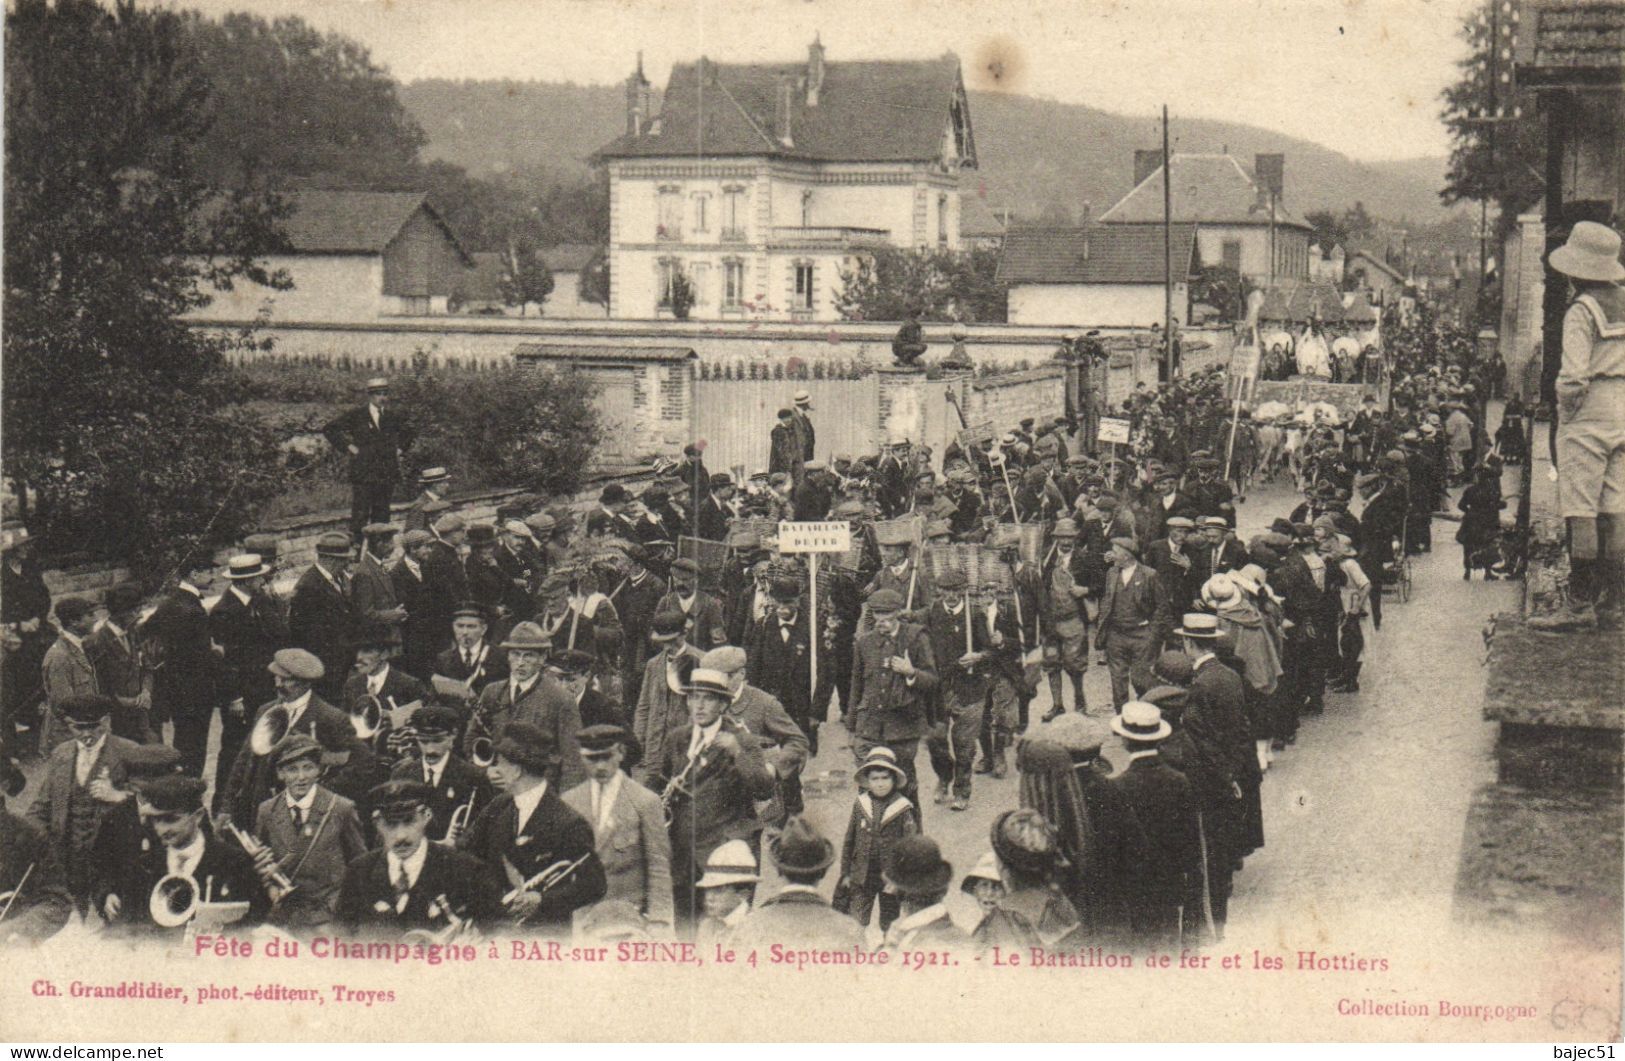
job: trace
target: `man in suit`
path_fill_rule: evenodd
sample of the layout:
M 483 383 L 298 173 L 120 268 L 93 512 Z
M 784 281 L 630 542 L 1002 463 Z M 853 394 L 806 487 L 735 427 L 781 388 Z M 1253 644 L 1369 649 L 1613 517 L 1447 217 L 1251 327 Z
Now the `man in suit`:
M 100 692 L 95 668 L 83 644 L 94 628 L 95 606 L 91 601 L 80 598 L 66 598 L 56 604 L 55 615 L 59 636 L 46 652 L 42 665 L 42 677 L 47 709 L 42 724 L 40 751 L 43 756 L 69 735 L 60 718 L 62 705 L 76 698 L 96 695 Z
M 411 529 L 402 536 L 402 555 L 389 570 L 397 600 L 405 613 L 403 628 L 403 664 L 410 671 L 419 674 L 429 671 L 441 647 L 438 641 L 446 635 L 446 627 L 438 625 L 442 619 L 450 622 L 450 613 L 441 614 L 442 602 L 431 598 L 431 587 L 423 567 L 436 547 L 434 535 L 426 529 Z
M 1227 527 L 1234 528 L 1236 516 L 1234 503 L 1235 493 L 1232 486 L 1218 477 L 1221 467 L 1220 462 L 1214 457 L 1204 455 L 1193 457 L 1191 464 L 1193 479 L 1185 486 L 1185 493 L 1201 516 L 1215 516 L 1224 518 Z
M 343 533 L 329 533 L 319 537 L 316 548 L 316 562 L 299 577 L 290 600 L 289 632 L 292 643 L 320 659 L 324 670 L 319 691 L 328 699 L 339 699 L 352 657 L 352 645 L 359 623 L 349 596 L 347 573 L 351 563 L 351 540 Z
M 1269 587 L 1282 602 L 1283 616 L 1287 623 L 1281 655 L 1283 671 L 1279 700 L 1284 736 L 1290 742 L 1296 735 L 1300 712 L 1318 713 L 1323 710 L 1327 677 L 1338 658 L 1337 637 L 1341 621 L 1341 588 L 1346 580 L 1340 568 L 1320 555 L 1312 524 L 1293 525 L 1292 552 L 1268 575 Z
M 669 934 L 674 928 L 670 841 L 659 796 L 632 780 L 623 770 L 628 732 L 619 725 L 588 725 L 576 735 L 589 780 L 563 793 L 564 803 L 592 825 L 598 859 L 603 867 L 607 883 L 604 901 L 624 901 L 635 907 L 657 934 Z
M 803 464 L 803 476 L 796 482 L 792 491 L 793 519 L 800 521 L 821 521 L 827 517 L 833 504 L 833 480 L 826 463 L 820 459 L 810 459 Z
M 651 560 L 643 549 L 635 546 L 627 549 L 624 580 L 611 594 L 610 600 L 620 620 L 621 630 L 621 698 L 624 704 L 635 705 L 639 698 L 644 666 L 654 651 L 649 637 L 652 621 L 664 592 L 663 582 L 652 575 L 647 565 Z
M 429 696 L 425 684 L 395 665 L 393 661 L 400 648 L 400 633 L 393 626 L 375 626 L 361 631 L 354 643 L 355 662 L 344 685 L 339 704 L 350 714 L 364 695 L 376 696 L 383 709 L 380 731 L 371 740 L 371 748 L 385 767 L 390 766 L 406 748 L 402 735 L 393 733 L 391 710 L 415 703 L 422 705 Z
M 1175 468 L 1164 468 L 1154 473 L 1151 513 L 1152 517 L 1144 531 L 1148 543 L 1167 536 L 1167 521 L 1170 517 L 1179 516 L 1193 519 L 1201 513 L 1193 499 L 1179 489 L 1180 474 Z
M 1230 535 L 1230 527 L 1223 516 L 1212 515 L 1202 517 L 1198 522 L 1201 537 L 1195 547 L 1197 560 L 1196 575 L 1203 584 L 1214 575 L 1238 570 L 1249 562 L 1245 546 Z
M 39 724 L 41 663 L 55 637 L 49 621 L 53 600 L 43 578 L 43 567 L 33 555 L 33 548 L 26 525 L 7 520 L 0 529 L 0 623 L 19 643 L 0 652 L 0 737 L 7 747 L 14 748 L 19 726 L 32 726 L 31 739 L 39 742 Z
M 399 627 L 406 619 L 408 613 L 399 599 L 394 581 L 385 563 L 393 553 L 397 527 L 387 523 L 369 523 L 363 528 L 361 554 L 348 573 L 348 591 L 356 619 L 360 624 Z
M 802 444 L 803 460 L 810 461 L 814 460 L 816 445 L 816 433 L 809 414 L 813 409 L 809 392 L 803 389 L 794 392 L 792 408 L 792 424 Z
M 1144 549 L 1144 563 L 1155 572 L 1169 598 L 1170 607 L 1181 612 L 1191 607 L 1199 593 L 1202 580 L 1200 566 L 1197 561 L 1198 547 L 1191 544 L 1189 539 L 1195 532 L 1195 520 L 1182 515 L 1174 515 L 1165 519 L 1166 537 L 1152 542 Z
M 770 448 L 768 466 L 769 474 L 782 473 L 799 482 L 802 473 L 802 465 L 807 458 L 805 449 L 794 425 L 794 415 L 789 408 L 781 408 L 777 414 L 777 422 L 770 432 Z
M 623 632 L 615 605 L 602 595 L 583 592 L 581 579 L 556 571 L 547 578 L 540 591 L 541 607 L 533 622 L 550 638 L 555 648 L 587 651 L 595 657 L 595 674 L 607 680 L 618 671 Z
M 446 468 L 437 466 L 423 469 L 418 476 L 419 495 L 413 500 L 405 515 L 403 527 L 404 531 L 428 530 L 432 517 L 428 510 L 429 506 L 444 502 L 448 490 L 451 477 Z
M 525 609 L 516 614 L 509 611 L 509 591 L 512 585 L 496 558 L 498 544 L 496 529 L 492 524 L 478 523 L 468 527 L 468 553 L 464 560 L 464 578 L 468 591 L 468 600 L 481 605 L 490 617 L 497 639 L 503 637 L 511 624 L 529 613 L 528 600 Z
M 1004 642 L 996 628 L 990 631 L 985 613 L 979 614 L 970 601 L 966 575 L 956 567 L 942 569 L 937 581 L 938 599 L 927 612 L 926 626 L 940 675 L 937 687 L 940 710 L 926 745 L 937 781 L 935 804 L 949 803 L 954 811 L 966 810 L 970 798 L 976 742 L 981 732 L 985 706 L 995 662 L 992 658 Z
M 546 780 L 557 772 L 557 746 L 548 732 L 522 721 L 506 725 L 495 741 L 495 760 L 490 770 L 491 781 L 503 791 L 476 818 L 467 835 L 459 840 L 459 847 L 505 875 L 509 889 L 506 899 L 509 914 L 521 931 L 567 934 L 574 912 L 604 898 L 607 885 L 605 871 L 597 856 L 593 827 L 559 798 L 558 789 Z M 538 874 L 551 869 L 557 874 L 551 882 L 531 883 Z M 570 733 L 572 749 L 576 747 L 578 728 Z
M 761 827 L 756 811 L 756 801 L 770 798 L 776 792 L 773 774 L 767 769 L 758 740 L 726 716 L 733 692 L 727 674 L 697 667 L 689 677 L 687 702 L 690 714 L 689 726 L 671 731 L 663 748 L 650 755 L 655 764 L 650 789 L 661 792 L 669 814 L 675 911 L 681 927 L 686 931 L 699 912 L 699 896 L 695 889 L 706 854 L 729 839 L 742 839 L 757 845 Z
M 430 791 L 426 801 L 432 817 L 427 834 L 432 841 L 456 845 L 459 832 L 466 832 L 475 815 L 491 803 L 494 794 L 485 770 L 474 766 L 454 752 L 454 744 L 463 724 L 463 717 L 456 708 L 432 702 L 413 714 L 412 726 L 419 753 L 416 758 L 404 757 L 394 764 L 391 774 L 393 780 L 422 782 Z M 460 831 L 452 829 L 454 815 L 463 818 Z
M 748 661 L 747 673 L 750 684 L 774 697 L 784 708 L 799 731 L 805 734 L 812 749 L 811 754 L 816 755 L 816 743 L 811 738 L 817 733 L 817 720 L 813 718 L 810 656 L 813 621 L 801 602 L 802 583 L 793 576 L 774 579 L 770 591 L 774 610 L 755 630 L 755 637 L 746 646 Z
M 215 834 L 206 824 L 207 812 L 202 802 L 207 783 L 191 777 L 168 775 L 144 781 L 135 794 L 140 820 L 158 842 L 144 846 L 130 872 L 100 899 L 102 915 L 111 923 L 127 933 L 180 940 L 185 927 L 160 925 L 152 917 L 149 899 L 156 884 L 166 876 L 188 877 L 196 884 L 198 902 L 229 903 L 247 901 L 247 912 L 239 919 L 216 930 L 229 934 L 245 933 L 264 922 L 271 903 L 253 862 L 240 846 Z
M 1110 726 L 1124 740 L 1130 763 L 1125 771 L 1107 782 L 1133 813 L 1144 832 L 1149 850 L 1137 874 L 1130 917 L 1134 941 L 1140 948 L 1160 950 L 1177 949 L 1181 945 L 1182 921 L 1189 920 L 1194 927 L 1202 886 L 1202 854 L 1197 800 L 1191 781 L 1158 758 L 1158 745 L 1173 732 L 1155 705 L 1134 701 L 1126 703 Z
M 381 845 L 346 866 L 337 909 L 337 920 L 349 935 L 394 940 L 415 929 L 439 933 L 458 923 L 489 931 L 507 922 L 501 898 L 503 891 L 500 874 L 468 852 L 429 842 L 426 834 L 431 820 L 428 787 L 412 780 L 391 780 L 373 789 L 367 796 Z
M 143 690 L 143 671 L 131 635 L 142 604 L 142 594 L 136 585 L 125 583 L 110 588 L 104 601 L 109 617 L 83 641 L 83 647 L 95 671 L 97 688 L 118 703 L 118 709 L 113 718 L 113 734 L 139 743 L 160 743 L 161 737 L 150 724 L 150 693 Z
M 168 766 L 179 758 L 175 751 L 159 744 L 144 752 L 136 743 L 111 734 L 111 718 L 118 705 L 110 698 L 93 693 L 66 698 L 57 708 L 68 738 L 54 747 L 47 756 L 43 778 L 26 815 L 27 819 L 47 834 L 55 856 L 64 873 L 69 893 L 81 910 L 89 900 L 96 872 L 93 850 L 98 831 L 112 810 L 129 799 L 128 781 L 134 769 Z
M 800 775 L 806 763 L 814 754 L 807 734 L 777 697 L 748 681 L 750 659 L 744 650 L 734 646 L 725 646 L 708 652 L 699 660 L 699 667 L 724 674 L 730 680 L 731 700 L 726 710 L 730 720 L 755 737 L 762 750 L 766 766 L 776 779 L 777 797 L 759 807 L 759 816 L 765 825 L 779 826 L 787 816 L 801 813 L 803 805 Z
M 645 753 L 644 760 L 632 768 L 632 777 L 649 786 L 671 734 L 686 731 L 690 717 L 685 697 L 690 674 L 703 654 L 687 642 L 687 621 L 682 612 L 674 608 L 656 611 L 650 625 L 649 641 L 658 649 L 645 663 L 632 723 L 632 736 Z
M 907 612 L 916 617 L 923 617 L 933 599 L 933 589 L 929 577 L 920 567 L 919 560 L 912 554 L 913 540 L 907 525 L 888 524 L 875 530 L 882 561 L 881 565 L 863 592 L 864 599 L 869 599 L 880 590 L 892 590 L 898 594 Z
M 589 536 L 618 538 L 629 541 L 637 541 L 636 526 L 633 520 L 627 516 L 626 510 L 631 500 L 631 495 L 624 486 L 618 483 L 612 483 L 605 486 L 600 493 L 599 508 L 586 518 L 586 532 Z
M 607 724 L 621 726 L 629 722 L 621 706 L 594 687 L 592 682 L 595 660 L 591 654 L 580 650 L 564 650 L 550 653 L 546 665 L 546 674 L 559 683 L 575 701 L 583 727 L 590 727 Z
M 367 523 L 387 523 L 391 517 L 390 504 L 394 488 L 400 477 L 401 456 L 411 445 L 415 433 L 402 417 L 388 409 L 389 383 L 384 377 L 368 379 L 366 386 L 367 402 L 338 416 L 322 430 L 333 450 L 347 452 L 350 456 L 350 479 L 352 490 L 350 529 L 351 537 L 358 537 Z
M 1114 538 L 1111 542 L 1112 569 L 1107 572 L 1105 591 L 1098 618 L 1096 648 L 1104 651 L 1111 677 L 1114 710 L 1120 710 L 1129 699 L 1130 687 L 1129 676 L 1134 667 L 1150 665 L 1171 627 L 1170 605 L 1154 571 L 1139 562 L 1139 544 L 1133 538 Z
M 252 832 L 264 847 L 252 857 L 273 905 L 268 922 L 304 937 L 317 934 L 334 922 L 346 866 L 367 853 L 362 823 L 354 802 L 321 786 L 323 747 L 313 738 L 301 733 L 291 733 L 274 747 L 271 755 L 283 791 L 266 799 L 258 806 Z M 286 892 L 272 878 L 278 872 L 294 886 Z
M 463 556 L 467 527 L 462 517 L 446 512 L 435 520 L 431 529 L 433 539 L 424 550 L 420 564 L 424 585 L 424 616 L 432 633 L 431 653 L 437 653 L 449 643 L 450 620 L 453 612 L 470 599 Z
M 715 596 L 699 588 L 700 571 L 697 562 L 688 557 L 681 557 L 673 563 L 671 573 L 672 587 L 657 604 L 656 612 L 670 608 L 681 612 L 687 620 L 689 628 L 687 640 L 703 651 L 727 643 L 727 632 L 721 603 Z
M 27 944 L 49 938 L 64 926 L 74 911 L 74 905 L 67 891 L 61 864 L 44 829 L 12 813 L 5 805 L 4 795 L 0 792 L 0 892 L 11 896 L 3 930 L 0 934 L 0 949 L 14 942 Z
M 260 706 L 255 715 L 254 727 L 274 709 L 285 714 L 286 725 L 267 729 L 281 729 L 281 737 L 298 731 L 314 737 L 324 748 L 324 761 L 331 766 L 345 766 L 358 773 L 373 757 L 358 740 L 347 713 L 325 701 L 313 690 L 325 671 L 322 661 L 305 649 L 291 648 L 277 651 L 268 667 L 275 686 L 276 699 Z M 278 782 L 268 748 L 258 751 L 253 747 L 252 728 L 250 737 L 237 752 L 220 805 L 222 811 L 237 823 L 251 823 L 259 805 L 275 791 Z
M 903 621 L 903 597 L 893 589 L 880 589 L 871 595 L 867 604 L 874 619 L 874 628 L 859 636 L 855 652 L 852 692 L 855 727 L 854 756 L 859 764 L 877 744 L 889 748 L 909 778 L 904 792 L 918 808 L 918 786 L 915 763 L 919 742 L 927 731 L 928 711 L 938 682 L 936 661 L 929 634 L 923 626 Z
M 554 761 L 549 778 L 559 788 L 569 788 L 580 782 L 585 775 L 575 743 L 575 734 L 581 727 L 579 707 L 566 689 L 543 670 L 552 646 L 549 637 L 533 622 L 518 623 L 499 647 L 507 653 L 510 674 L 505 680 L 489 682 L 480 693 L 468 734 L 472 734 L 477 726 L 493 739 L 499 736 L 507 725 L 521 721 L 549 735 L 553 747 L 563 751 Z
M 214 809 L 219 811 L 232 763 L 248 737 L 250 713 L 275 697 L 276 686 L 269 668 L 276 652 L 291 645 L 291 637 L 275 601 L 265 589 L 271 570 L 260 554 L 243 554 L 230 558 L 224 577 L 228 587 L 209 612 L 210 636 L 223 650 L 221 669 L 222 731 L 214 781 Z
M 163 597 L 142 625 L 144 633 L 156 640 L 161 664 L 154 677 L 152 719 L 155 727 L 168 720 L 174 723 L 174 746 L 181 751 L 186 772 L 201 777 L 205 763 L 210 725 L 218 702 L 219 663 L 223 652 L 212 643 L 204 598 L 215 574 L 210 560 L 199 555 L 186 561 L 183 574 Z
M 713 541 L 723 541 L 726 536 L 728 524 L 734 513 L 729 504 L 735 490 L 733 479 L 727 472 L 714 473 L 710 478 L 708 491 L 699 502 L 696 524 L 697 537 Z
M 465 683 L 469 691 L 465 699 L 471 701 L 489 682 L 505 680 L 508 675 L 507 661 L 503 652 L 495 647 L 490 640 L 485 608 L 471 602 L 466 602 L 454 611 L 451 623 L 452 645 L 435 656 L 431 675 Z
M 730 945 L 745 951 L 782 944 L 838 950 L 862 946 L 864 928 L 852 917 L 834 910 L 819 892 L 819 884 L 835 860 L 834 845 L 802 817 L 792 818 L 769 846 L 769 855 L 786 882 L 779 892 L 763 901 L 739 924 L 730 938 Z

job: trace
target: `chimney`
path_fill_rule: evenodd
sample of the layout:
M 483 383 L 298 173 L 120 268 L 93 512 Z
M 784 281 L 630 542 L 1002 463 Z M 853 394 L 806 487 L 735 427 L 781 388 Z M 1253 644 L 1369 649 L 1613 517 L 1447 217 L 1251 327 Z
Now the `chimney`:
M 626 80 L 626 107 L 627 135 L 634 138 L 641 135 L 645 123 L 649 117 L 651 85 L 644 75 L 641 50 L 638 54 L 636 71 Z
M 793 110 L 795 87 L 794 81 L 790 77 L 786 76 L 779 79 L 775 113 L 774 134 L 781 144 L 786 147 L 793 147 L 794 143 L 791 128 L 791 117 Z
M 1254 178 L 1256 182 L 1265 193 L 1272 193 L 1279 200 L 1284 194 L 1284 155 L 1279 153 L 1271 154 L 1255 154 Z
M 1160 149 L 1136 149 L 1134 156 L 1134 185 L 1137 187 L 1162 166 L 1162 153 Z
M 817 107 L 819 100 L 819 96 L 825 74 L 825 52 L 818 35 L 815 32 L 815 39 L 809 48 L 806 81 L 806 101 L 808 107 Z

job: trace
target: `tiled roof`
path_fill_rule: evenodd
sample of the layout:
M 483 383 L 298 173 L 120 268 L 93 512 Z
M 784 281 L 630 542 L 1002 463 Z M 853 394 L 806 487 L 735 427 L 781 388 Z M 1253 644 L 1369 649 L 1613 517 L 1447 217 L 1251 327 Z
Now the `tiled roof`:
M 1515 69 L 1519 84 L 1525 87 L 1547 87 L 1597 85 L 1625 85 L 1625 0 L 1521 0 L 1519 23 L 1515 25 L 1516 55 Z
M 962 238 L 1002 236 L 1009 227 L 996 210 L 985 198 L 968 189 L 961 195 L 960 234 Z M 1007 218 L 1008 209 L 998 208 Z
M 421 192 L 392 192 L 306 190 L 286 193 L 294 211 L 282 224 L 293 250 L 300 253 L 381 253 L 419 209 L 427 210 L 432 218 L 444 229 L 455 245 L 458 241 Z
M 1397 283 L 1403 284 L 1405 280 L 1401 273 L 1381 258 L 1368 251 L 1358 250 L 1347 260 L 1346 269 L 1351 271 L 1358 265 L 1368 265 L 1387 275 Z
M 1267 197 L 1261 199 L 1260 188 L 1235 157 L 1223 154 L 1175 154 L 1170 161 L 1174 174 L 1171 214 L 1173 222 L 1219 224 L 1270 224 L 1270 214 Z M 1161 223 L 1164 215 L 1163 175 L 1161 165 L 1098 219 L 1103 223 Z M 1307 225 L 1276 202 L 1275 224 L 1308 229 Z
M 1337 289 L 1331 284 L 1307 281 L 1281 281 L 1267 290 L 1258 315 L 1261 320 L 1305 322 L 1314 317 L 1327 322 L 1341 321 L 1344 317 L 1342 301 Z
M 809 107 L 805 88 L 806 64 L 720 64 L 702 59 L 697 63 L 673 65 L 660 113 L 639 137 L 621 136 L 600 151 L 600 157 L 741 156 L 775 156 L 826 161 L 931 161 L 941 157 L 952 110 L 957 107 L 965 125 L 964 164 L 976 164 L 958 58 L 950 53 L 937 59 L 916 61 L 827 62 L 817 105 Z M 793 82 L 789 146 L 776 138 L 775 117 L 780 82 L 787 78 Z
M 1161 227 L 1096 225 L 1086 228 L 1022 228 L 1010 230 L 1005 236 L 997 276 L 1002 283 L 1121 284 L 1162 284 L 1164 277 L 1164 241 Z M 1173 270 L 1175 282 L 1183 282 L 1194 267 L 1196 225 L 1171 225 Z

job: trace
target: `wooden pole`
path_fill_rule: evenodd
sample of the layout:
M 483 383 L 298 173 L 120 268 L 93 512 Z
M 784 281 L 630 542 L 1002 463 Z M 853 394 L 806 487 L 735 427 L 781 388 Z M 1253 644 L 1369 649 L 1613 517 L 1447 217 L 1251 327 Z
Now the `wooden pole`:
M 1162 109 L 1162 158 L 1164 185 L 1164 207 L 1163 230 L 1164 252 L 1164 282 L 1165 310 L 1163 330 L 1165 369 L 1166 377 L 1169 383 L 1173 382 L 1175 369 L 1172 324 L 1173 313 L 1171 215 L 1171 178 L 1168 115 L 1166 103 Z
M 811 699 L 816 699 L 818 683 L 818 646 L 821 636 L 817 599 L 818 552 L 808 553 L 809 585 L 809 618 L 808 625 L 811 632 L 809 649 L 810 655 L 810 684 L 809 695 Z

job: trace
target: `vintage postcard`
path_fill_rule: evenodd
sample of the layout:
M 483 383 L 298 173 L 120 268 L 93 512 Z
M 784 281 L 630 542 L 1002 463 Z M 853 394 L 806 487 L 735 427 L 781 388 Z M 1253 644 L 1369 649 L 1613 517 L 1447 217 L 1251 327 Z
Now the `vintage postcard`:
M 1622 738 L 1625 712 L 1625 0 L 943 0 L 11 0 L 6 9 L 0 584 L 0 1037 L 15 1043 L 436 1040 L 1613 1042 L 1621 1038 Z

